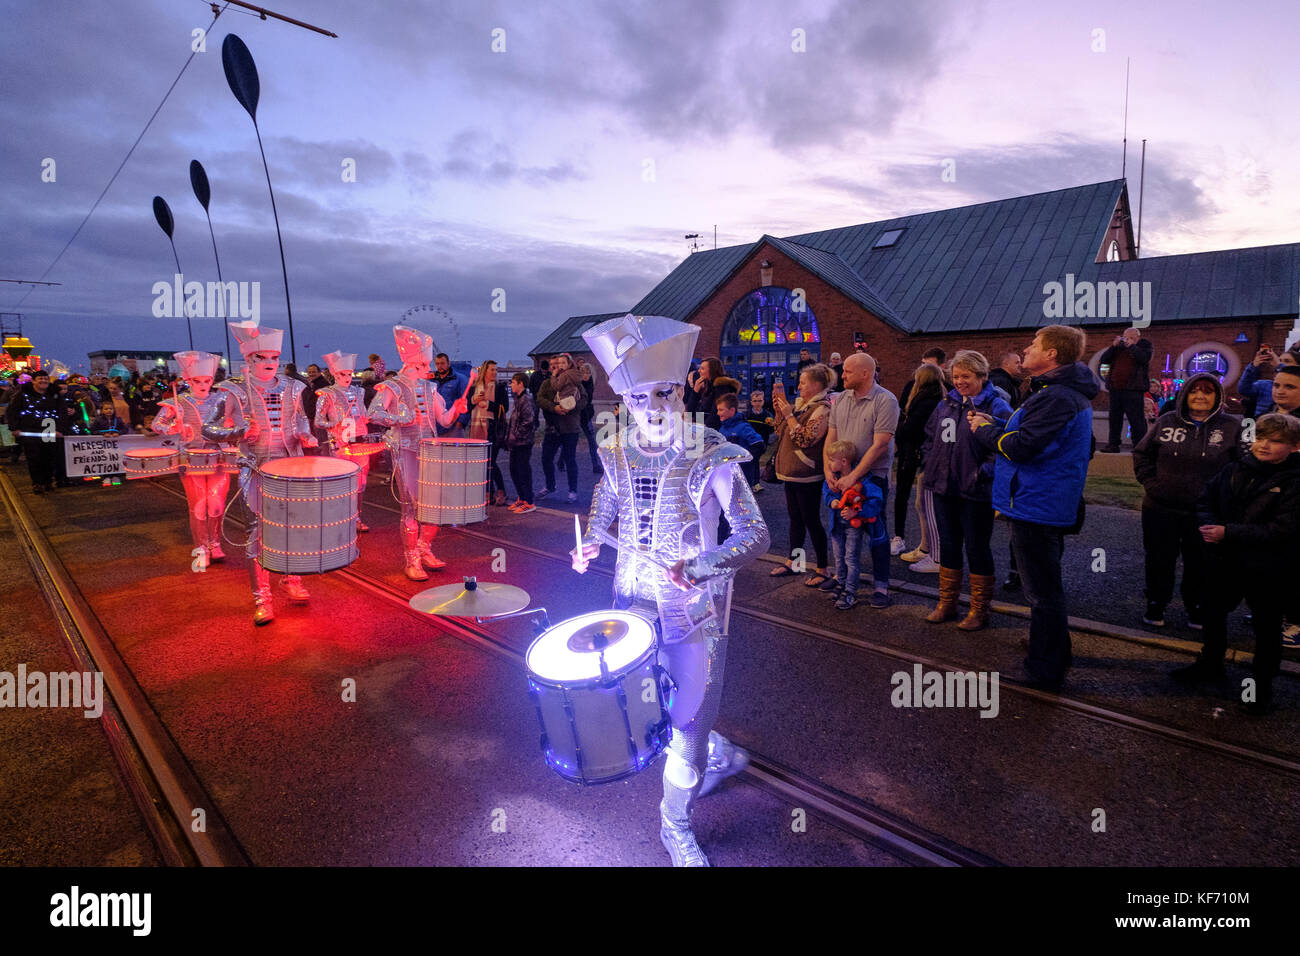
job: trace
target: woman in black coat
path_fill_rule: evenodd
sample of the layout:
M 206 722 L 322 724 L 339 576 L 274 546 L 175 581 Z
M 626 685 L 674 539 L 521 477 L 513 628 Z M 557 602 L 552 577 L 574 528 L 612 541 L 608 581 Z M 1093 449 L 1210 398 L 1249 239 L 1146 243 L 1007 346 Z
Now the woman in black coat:
M 905 549 L 905 532 L 908 506 L 916 476 L 922 467 L 921 450 L 926 438 L 926 423 L 944 395 L 944 382 L 942 372 L 938 367 L 927 363 L 920 366 L 914 373 L 906 404 L 901 408 L 898 429 L 895 434 L 897 471 L 895 484 L 894 523 L 895 535 L 891 543 L 891 553 L 898 555 Z

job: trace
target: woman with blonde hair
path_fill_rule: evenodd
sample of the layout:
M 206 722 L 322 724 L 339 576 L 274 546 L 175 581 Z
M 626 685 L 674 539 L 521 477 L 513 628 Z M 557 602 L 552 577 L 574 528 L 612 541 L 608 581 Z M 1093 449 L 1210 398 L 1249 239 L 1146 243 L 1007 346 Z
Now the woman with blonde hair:
M 494 490 L 490 500 L 493 505 L 506 505 L 506 497 L 504 479 L 496 460 L 502 443 L 501 436 L 502 426 L 506 420 L 508 402 L 505 397 L 505 389 L 497 389 L 497 363 L 491 359 L 483 362 L 476 374 L 476 382 L 471 398 L 470 439 L 485 440 L 491 443 L 489 453 L 490 467 L 489 488 Z
M 787 508 L 790 519 L 790 561 L 775 568 L 770 573 L 774 578 L 795 574 L 792 565 L 796 552 L 802 550 L 806 535 L 811 539 L 817 562 L 815 572 L 803 582 L 810 587 L 819 587 L 829 579 L 828 566 L 827 534 L 821 520 L 823 472 L 823 449 L 830 422 L 830 370 L 823 364 L 811 364 L 800 371 L 797 401 L 792 405 L 786 396 L 782 382 L 778 379 L 773 394 L 773 406 L 777 421 L 776 474 L 784 484 Z
M 931 494 L 942 546 L 939 574 L 939 602 L 925 620 L 936 624 L 955 619 L 963 570 L 963 550 L 970 565 L 970 610 L 956 627 L 973 631 L 988 625 L 995 570 L 990 543 L 994 524 L 992 501 L 994 452 L 977 445 L 971 427 L 962 428 L 970 412 L 982 413 L 1001 423 L 1007 421 L 1014 411 L 989 380 L 989 365 L 982 353 L 963 349 L 953 358 L 952 369 L 953 387 L 933 412 L 926 427 L 924 488 Z

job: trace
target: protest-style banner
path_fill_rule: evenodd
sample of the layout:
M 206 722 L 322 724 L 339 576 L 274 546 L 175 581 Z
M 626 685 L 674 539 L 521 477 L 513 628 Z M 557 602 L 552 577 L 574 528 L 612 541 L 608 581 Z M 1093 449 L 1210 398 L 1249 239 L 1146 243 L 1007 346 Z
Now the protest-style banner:
M 67 475 L 69 479 L 124 474 L 123 456 L 126 451 L 135 448 L 154 447 L 179 448 L 178 436 L 129 434 L 118 436 L 103 435 L 81 436 L 65 436 L 61 439 L 63 443 Z

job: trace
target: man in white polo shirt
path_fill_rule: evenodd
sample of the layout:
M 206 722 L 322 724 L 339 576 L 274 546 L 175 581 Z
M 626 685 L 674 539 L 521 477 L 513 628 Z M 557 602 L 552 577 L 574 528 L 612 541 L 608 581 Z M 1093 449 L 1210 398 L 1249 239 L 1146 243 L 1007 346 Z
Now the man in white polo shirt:
M 893 455 L 893 437 L 898 425 L 899 405 L 897 397 L 875 382 L 876 362 L 870 355 L 860 352 L 849 356 L 843 364 L 843 392 L 836 395 L 832 407 L 828 432 L 824 447 L 829 448 L 835 441 L 846 440 L 852 442 L 861 457 L 849 475 L 835 479 L 824 454 L 824 471 L 827 481 L 835 491 L 844 491 L 860 481 L 869 481 L 878 486 L 886 500 Z M 870 607 L 885 608 L 891 603 L 888 593 L 890 558 L 889 536 L 883 524 L 885 520 L 884 510 L 877 519 L 883 525 L 871 545 L 874 584 Z

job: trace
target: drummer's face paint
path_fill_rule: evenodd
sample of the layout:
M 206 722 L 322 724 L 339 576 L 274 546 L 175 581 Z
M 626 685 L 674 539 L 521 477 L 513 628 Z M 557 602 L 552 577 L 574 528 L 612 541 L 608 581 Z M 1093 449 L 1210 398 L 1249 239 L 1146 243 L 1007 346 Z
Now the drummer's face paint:
M 630 392 L 624 396 L 628 411 L 647 440 L 655 444 L 668 444 L 680 433 L 684 416 L 683 387 L 679 384 L 664 382 L 651 385 Z
M 267 381 L 274 378 L 279 367 L 280 352 L 274 352 L 255 352 L 247 356 L 249 374 L 254 378 L 260 381 Z
M 197 376 L 187 379 L 193 397 L 200 400 L 207 398 L 213 385 L 213 377 L 209 376 Z
M 410 379 L 417 380 L 426 379 L 430 373 L 430 366 L 429 362 L 424 360 L 416 362 L 409 362 L 403 366 L 402 374 Z

